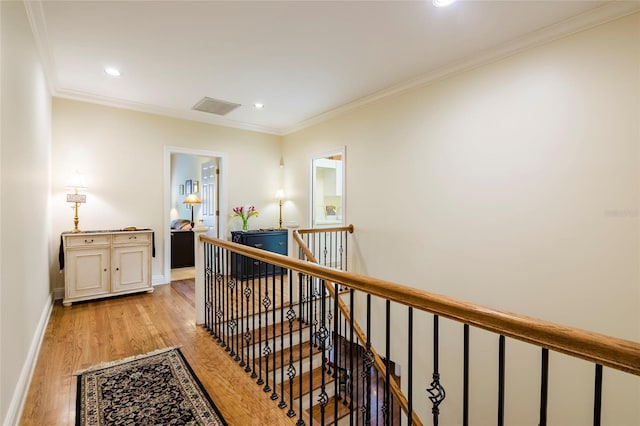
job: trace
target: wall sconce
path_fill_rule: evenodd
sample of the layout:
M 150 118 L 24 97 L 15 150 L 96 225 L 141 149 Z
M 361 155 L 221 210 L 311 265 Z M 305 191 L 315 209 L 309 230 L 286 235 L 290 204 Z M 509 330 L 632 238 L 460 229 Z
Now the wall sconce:
M 192 193 L 187 196 L 183 202 L 185 204 L 190 207 L 191 211 L 191 226 L 193 229 L 194 223 L 194 209 L 195 205 L 200 204 L 202 203 L 198 196 Z
M 180 184 L 179 187 L 179 195 L 184 195 L 185 193 L 185 188 L 184 184 Z
M 85 183 L 82 175 L 76 170 L 71 176 L 66 185 L 65 184 L 65 189 L 73 189 L 75 193 L 71 194 L 67 194 L 66 199 L 67 202 L 75 203 L 74 210 L 74 228 L 69 232 L 76 233 L 81 232 L 78 226 L 79 221 L 78 210 L 78 205 L 81 203 L 86 203 L 86 195 L 77 193 L 80 190 L 84 190 L 88 189 Z
M 284 160 L 282 156 L 281 157 L 279 165 L 280 168 L 284 168 Z
M 199 192 L 199 181 L 195 180 L 193 182 L 192 192 L 195 193 Z
M 278 229 L 283 229 L 282 226 L 283 221 L 282 218 L 282 211 L 285 194 L 283 189 L 280 189 L 276 191 L 275 199 L 276 198 L 279 202 L 279 225 Z

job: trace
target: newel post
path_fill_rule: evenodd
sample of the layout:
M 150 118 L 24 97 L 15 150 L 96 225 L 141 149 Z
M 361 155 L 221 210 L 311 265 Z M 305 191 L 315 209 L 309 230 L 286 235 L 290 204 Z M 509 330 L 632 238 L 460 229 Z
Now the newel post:
M 204 290 L 205 280 L 204 242 L 200 241 L 200 236 L 206 234 L 209 228 L 205 226 L 201 226 L 193 229 L 194 235 L 194 246 L 195 268 L 195 300 L 196 320 L 196 324 L 203 324 L 205 321 L 205 306 L 204 302 L 205 296 Z

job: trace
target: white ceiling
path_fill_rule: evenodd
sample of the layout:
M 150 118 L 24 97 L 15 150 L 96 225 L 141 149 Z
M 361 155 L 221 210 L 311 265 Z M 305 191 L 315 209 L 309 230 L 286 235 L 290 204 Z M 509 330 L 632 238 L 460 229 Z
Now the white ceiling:
M 219 124 L 279 134 L 286 134 L 361 104 L 438 78 L 640 9 L 640 2 L 581 1 L 460 1 L 447 8 L 435 8 L 430 1 L 386 1 L 53 1 L 27 2 L 27 8 L 54 95 Z M 205 96 L 243 105 L 224 117 L 193 111 L 192 107 Z M 117 66 L 123 74 L 118 79 L 103 73 L 106 66 Z M 265 103 L 263 110 L 253 108 L 255 102 Z

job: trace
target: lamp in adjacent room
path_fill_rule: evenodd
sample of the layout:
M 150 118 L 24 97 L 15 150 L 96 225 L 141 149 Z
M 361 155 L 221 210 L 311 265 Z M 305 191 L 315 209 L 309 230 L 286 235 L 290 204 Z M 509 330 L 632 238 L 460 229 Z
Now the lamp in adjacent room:
M 285 194 L 283 189 L 280 189 L 276 191 L 275 199 L 276 198 L 279 202 L 279 225 L 278 229 L 283 229 L 282 226 L 283 221 L 282 218 L 282 213 L 283 203 L 285 198 Z
M 83 176 L 76 170 L 71 176 L 66 185 L 65 184 L 65 189 L 71 189 L 75 192 L 71 194 L 67 194 L 66 201 L 69 202 L 74 203 L 74 227 L 70 232 L 76 233 L 81 232 L 78 226 L 79 222 L 78 209 L 79 204 L 86 202 L 86 194 L 79 194 L 79 190 L 80 191 L 88 189 L 85 183 Z
M 187 196 L 183 202 L 183 203 L 188 205 L 191 209 L 191 226 L 193 229 L 194 223 L 194 209 L 195 205 L 203 203 L 200 199 L 196 194 L 192 193 L 191 194 Z

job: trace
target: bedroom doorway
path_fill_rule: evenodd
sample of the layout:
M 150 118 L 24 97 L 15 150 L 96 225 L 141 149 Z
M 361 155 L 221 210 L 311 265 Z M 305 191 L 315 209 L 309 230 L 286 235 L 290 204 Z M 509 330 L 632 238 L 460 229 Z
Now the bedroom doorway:
M 174 276 L 178 279 L 188 279 L 193 277 L 193 247 L 194 235 L 191 229 L 192 216 L 195 227 L 208 227 L 207 235 L 217 237 L 226 233 L 227 221 L 219 215 L 226 204 L 226 153 L 178 147 L 165 147 L 164 182 L 165 205 L 163 238 L 164 242 L 164 282 L 169 283 Z M 196 196 L 202 203 L 191 206 L 183 202 L 189 195 Z

